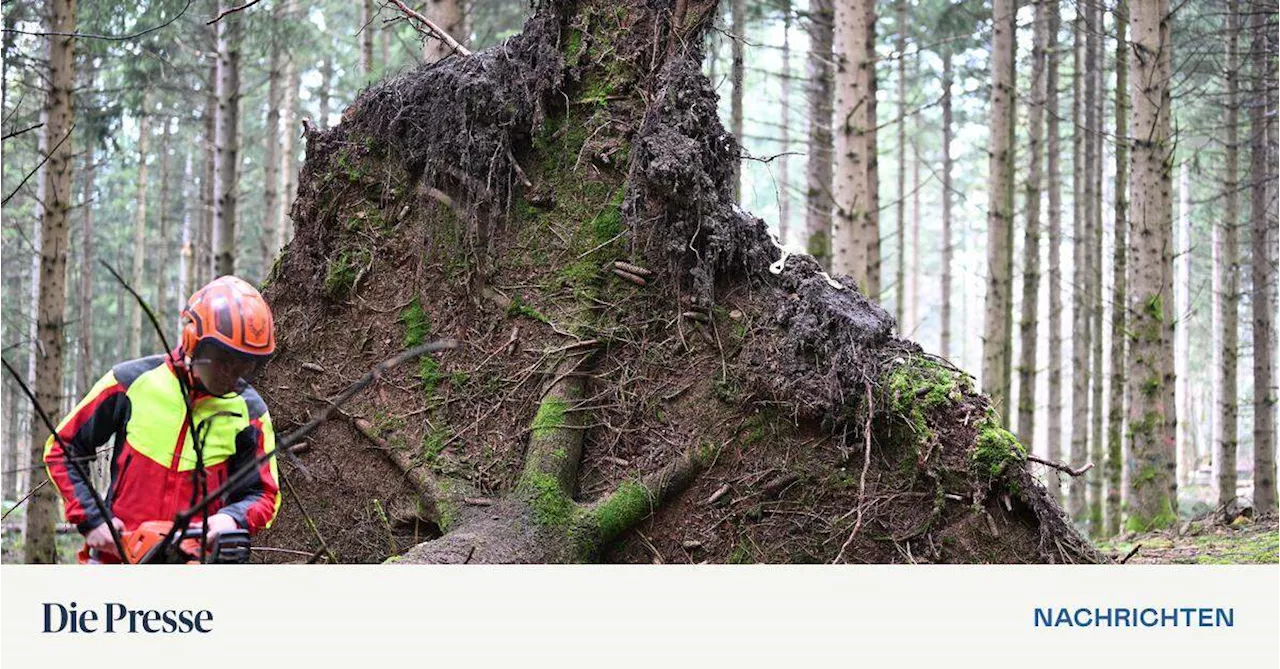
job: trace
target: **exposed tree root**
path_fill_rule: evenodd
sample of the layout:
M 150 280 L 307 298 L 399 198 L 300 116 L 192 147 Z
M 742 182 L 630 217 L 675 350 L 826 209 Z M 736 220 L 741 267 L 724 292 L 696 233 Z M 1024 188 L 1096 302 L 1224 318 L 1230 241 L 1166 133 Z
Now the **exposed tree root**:
M 763 223 L 734 204 L 729 181 L 739 148 L 718 121 L 715 92 L 700 71 L 700 43 L 715 14 L 715 1 L 550 0 L 503 46 L 446 60 L 375 85 L 361 95 L 337 128 L 311 133 L 294 216 L 298 231 L 266 293 L 279 314 L 281 352 L 261 385 L 276 413 L 302 415 L 297 388 L 327 396 L 300 363 L 320 362 L 335 373 L 428 333 L 465 342 L 456 350 L 379 381 L 378 396 L 359 409 L 379 450 L 342 448 L 359 435 L 344 423 L 321 427 L 306 458 L 316 482 L 294 481 L 318 530 L 344 559 L 428 563 L 702 560 L 737 562 L 1101 562 L 1030 473 L 1026 451 L 997 421 L 965 375 L 895 336 L 893 319 L 843 277 L 829 278 L 811 257 L 782 254 Z M 295 547 L 314 535 L 288 504 L 270 538 Z

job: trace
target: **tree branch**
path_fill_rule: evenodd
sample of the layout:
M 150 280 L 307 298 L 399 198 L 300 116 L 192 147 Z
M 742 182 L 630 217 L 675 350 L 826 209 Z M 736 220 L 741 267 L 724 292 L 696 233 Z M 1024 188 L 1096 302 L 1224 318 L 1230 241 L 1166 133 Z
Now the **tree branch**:
M 437 25 L 418 12 L 412 9 L 400 0 L 391 0 L 404 14 L 420 22 L 425 26 L 426 30 L 419 32 L 424 32 L 433 36 L 445 43 L 453 52 L 458 53 L 464 56 L 468 56 L 472 53 L 464 47 Z

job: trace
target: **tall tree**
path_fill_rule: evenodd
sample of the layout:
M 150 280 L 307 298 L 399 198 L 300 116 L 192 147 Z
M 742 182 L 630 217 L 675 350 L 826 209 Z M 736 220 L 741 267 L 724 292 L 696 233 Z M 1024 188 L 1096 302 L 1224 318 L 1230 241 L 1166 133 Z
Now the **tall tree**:
M 740 146 L 744 145 L 743 105 L 745 64 L 744 57 L 744 43 L 746 35 L 746 0 L 730 0 L 732 25 L 731 56 L 731 111 L 730 130 Z M 733 178 L 732 182 L 734 199 L 740 203 L 742 199 L 742 183 L 741 160 L 733 160 Z
M 897 101 L 898 105 L 897 134 L 897 169 L 896 173 L 898 198 L 895 202 L 896 221 L 895 306 L 895 314 L 900 331 L 904 329 L 906 276 L 905 268 L 906 258 L 905 248 L 906 242 L 905 219 L 907 194 L 906 189 L 906 120 L 907 116 L 906 83 L 906 34 L 907 12 L 906 0 L 896 0 L 896 16 L 897 30 L 895 46 L 897 65 Z
M 792 20 L 792 9 L 790 0 L 782 0 L 781 10 L 783 21 L 783 36 L 781 52 L 780 101 L 782 123 L 780 129 L 780 148 L 778 176 L 779 228 L 778 237 L 783 244 L 787 244 L 790 222 L 791 184 L 789 166 L 791 110 L 791 60 L 790 35 Z
M 1103 0 L 1093 0 L 1089 6 L 1091 29 L 1089 37 L 1092 47 L 1093 67 L 1087 71 L 1093 83 L 1092 129 L 1088 137 L 1092 150 L 1092 161 L 1089 168 L 1091 203 L 1089 209 L 1089 273 L 1090 335 L 1091 387 L 1090 442 L 1091 460 L 1099 466 L 1090 471 L 1090 499 L 1089 530 L 1095 537 L 1103 531 L 1104 486 L 1104 446 L 1103 442 L 1104 406 L 1104 362 L 1103 327 L 1105 306 L 1102 299 L 1103 232 L 1103 149 L 1105 132 L 1103 71 L 1105 67 L 1105 46 L 1102 37 L 1104 23 Z
M 1268 135 L 1272 126 L 1269 116 L 1274 114 L 1271 96 L 1275 82 L 1269 43 L 1273 30 L 1269 20 L 1275 13 L 1275 7 L 1255 0 L 1251 8 L 1251 63 L 1252 67 L 1251 134 L 1251 241 L 1252 250 L 1254 381 L 1254 508 L 1256 513 L 1274 513 L 1277 505 L 1275 444 L 1277 395 L 1274 383 L 1275 288 L 1274 248 L 1276 244 L 1276 210 L 1271 207 L 1275 175 L 1274 137 Z
M 952 264 L 954 255 L 952 210 L 953 194 L 953 164 L 952 147 L 954 122 L 953 118 L 952 89 L 954 83 L 953 50 L 949 43 L 941 48 L 942 72 L 942 90 L 941 99 L 942 121 L 942 155 L 941 196 L 942 206 L 940 312 L 940 354 L 944 357 L 951 356 L 951 324 Z
M 132 260 L 131 285 L 141 289 L 145 275 L 148 181 L 147 161 L 148 157 L 148 143 L 150 131 L 150 111 L 148 107 L 148 96 L 143 93 L 138 122 L 139 133 L 137 146 L 138 162 L 135 192 L 134 221 L 132 237 Z M 139 305 L 135 304 L 130 308 L 127 355 L 129 359 L 140 358 L 142 330 L 142 311 Z
M 831 267 L 832 195 L 832 175 L 833 153 L 832 124 L 834 82 L 831 64 L 833 57 L 833 18 L 832 0 L 812 0 L 809 19 L 810 49 L 808 55 L 808 154 L 806 164 L 806 218 L 805 227 L 807 251 L 827 270 Z
M 1234 517 L 1237 505 L 1238 397 L 1239 221 L 1239 72 L 1240 68 L 1239 39 L 1241 24 L 1240 0 L 1229 0 L 1227 15 L 1226 65 L 1223 74 L 1225 82 L 1224 137 L 1224 216 L 1221 224 L 1217 271 L 1220 293 L 1217 300 L 1220 328 L 1220 363 L 1216 368 L 1219 376 L 1220 398 L 1217 408 L 1218 439 L 1214 460 L 1217 471 L 1218 506 L 1227 520 Z
M 76 0 L 53 0 L 49 7 L 49 33 L 47 48 L 49 65 L 44 133 L 48 159 L 43 170 L 43 212 L 40 258 L 38 321 L 38 345 L 32 348 L 36 359 L 35 392 L 37 403 L 51 411 L 57 411 L 62 384 L 67 251 L 69 244 L 73 154 L 72 147 L 75 38 L 66 35 L 76 32 Z M 34 489 L 27 507 L 24 543 L 27 563 L 51 563 L 56 561 L 54 526 L 57 512 L 57 498 L 53 485 L 38 486 Z M 32 464 L 42 462 L 45 442 L 51 434 L 41 420 L 32 419 L 30 451 Z
M 280 215 L 281 140 L 283 135 L 293 130 L 286 125 L 283 133 L 280 121 L 284 82 L 282 37 L 280 33 L 283 24 L 285 3 L 278 2 L 273 5 L 273 19 L 268 36 L 268 83 L 267 106 L 264 137 L 265 143 L 263 165 L 264 174 L 263 193 L 263 222 L 260 240 L 261 267 L 267 272 L 278 248 L 281 222 Z
M 239 82 L 241 21 L 224 20 L 217 23 L 217 55 L 215 140 L 216 168 L 214 176 L 213 250 L 215 254 L 214 271 L 216 277 L 235 273 L 235 250 L 237 194 L 236 190 L 239 148 L 239 105 L 240 99 Z
M 1063 238 L 1061 224 L 1061 186 L 1059 148 L 1059 60 L 1058 40 L 1061 23 L 1060 0 L 1047 0 L 1048 25 L 1046 51 L 1046 155 L 1046 178 L 1048 190 L 1048 235 L 1049 239 L 1048 320 L 1048 408 L 1046 445 L 1048 458 L 1052 461 L 1060 460 L 1062 427 L 1062 316 L 1061 247 Z M 1045 481 L 1046 487 L 1055 501 L 1061 502 L 1061 483 L 1057 474 L 1050 471 Z
M 87 149 L 85 161 L 85 175 L 82 201 L 81 260 L 79 279 L 79 311 L 80 353 L 81 359 L 76 367 L 77 385 L 81 392 L 86 392 L 92 383 L 93 341 L 93 290 L 92 283 L 94 260 L 94 213 L 97 208 L 95 194 L 97 167 L 92 146 Z
M 290 211 L 296 195 L 298 165 L 297 152 L 300 76 L 297 54 L 289 53 L 284 60 L 282 108 L 281 113 L 281 142 L 279 158 L 281 164 L 279 170 L 282 180 L 279 202 L 280 211 L 275 218 L 277 222 L 275 247 L 277 252 L 292 239 L 294 230 Z M 286 22 L 295 25 L 298 12 L 298 0 L 286 0 Z M 264 274 L 270 271 L 270 262 L 264 266 Z
M 1114 10 L 1116 38 L 1115 123 L 1116 150 L 1115 155 L 1113 283 L 1112 288 L 1112 309 L 1110 325 L 1111 347 L 1106 473 L 1107 482 L 1105 535 L 1114 536 L 1119 532 L 1122 512 L 1123 438 L 1123 419 L 1126 378 L 1126 282 L 1128 246 L 1128 104 L 1127 27 L 1128 15 L 1127 0 L 1120 0 Z
M 992 82 L 990 115 L 989 156 L 987 275 L 982 375 L 983 391 L 989 394 L 1004 426 L 1010 424 L 1010 399 L 1012 348 L 1012 271 L 1014 127 L 1015 64 L 1014 59 L 1016 0 L 995 0 L 993 4 L 993 31 L 991 61 Z
M 1187 319 L 1190 309 L 1190 264 L 1189 260 L 1190 224 L 1190 186 L 1189 165 L 1184 160 L 1179 167 L 1177 190 L 1178 204 L 1174 236 L 1174 306 L 1173 318 L 1175 323 L 1173 352 L 1175 375 L 1175 413 L 1178 425 L 1176 451 L 1177 457 L 1178 485 L 1189 484 L 1195 468 L 1195 446 L 1191 438 L 1191 409 L 1188 374 L 1190 346 Z
M 373 66 L 373 23 L 377 15 L 373 0 L 363 0 L 362 7 L 361 28 L 359 32 L 360 40 L 360 67 L 366 81 L 370 80 L 374 77 Z
M 1029 153 L 1028 174 L 1025 186 L 1026 223 L 1024 241 L 1024 263 L 1020 328 L 1021 355 L 1018 368 L 1019 382 L 1017 433 L 1021 441 L 1029 447 L 1033 444 L 1036 401 L 1038 302 L 1040 279 L 1040 236 L 1042 145 L 1047 94 L 1047 80 L 1045 74 L 1049 24 L 1047 0 L 1035 0 L 1033 30 L 1032 68 L 1030 84 L 1031 98 L 1028 110 Z
M 836 212 L 833 266 L 835 271 L 850 275 L 858 286 L 872 299 L 879 300 L 878 261 L 878 237 L 875 162 L 875 61 L 874 57 L 875 3 L 871 0 L 855 0 L 835 4 L 835 60 L 836 64 L 835 125 L 835 168 L 833 196 Z
M 1171 42 L 1168 0 L 1134 0 L 1131 5 L 1132 46 L 1130 52 L 1132 121 L 1131 202 L 1130 315 L 1132 319 L 1128 379 L 1131 472 L 1126 527 L 1138 531 L 1167 526 L 1177 521 L 1175 461 L 1176 426 L 1172 351 L 1173 337 L 1170 313 L 1172 274 L 1172 231 L 1170 113 Z
M 1072 343 L 1072 421 L 1070 452 L 1070 463 L 1073 468 L 1082 468 L 1088 457 L 1089 339 L 1090 329 L 1088 295 L 1088 264 L 1087 260 L 1089 207 L 1091 202 L 1088 172 L 1089 157 L 1086 151 L 1089 125 L 1087 117 L 1085 34 L 1087 29 L 1082 2 L 1077 4 L 1073 27 L 1073 73 L 1072 77 L 1073 99 L 1072 117 L 1073 133 L 1073 219 L 1072 242 L 1073 262 L 1071 339 Z M 1086 477 L 1072 477 L 1069 485 L 1068 510 L 1073 519 L 1083 521 L 1087 510 Z

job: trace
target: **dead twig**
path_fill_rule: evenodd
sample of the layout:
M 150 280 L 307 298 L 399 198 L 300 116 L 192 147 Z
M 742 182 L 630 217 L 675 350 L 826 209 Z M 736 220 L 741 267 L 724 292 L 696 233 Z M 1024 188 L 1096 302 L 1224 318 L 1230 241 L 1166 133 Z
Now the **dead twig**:
M 262 0 L 250 0 L 250 1 L 238 6 L 229 8 L 224 10 L 212 19 L 206 22 L 206 25 L 213 25 L 228 15 L 242 11 L 260 3 Z
M 1139 550 L 1142 546 L 1142 544 L 1136 544 L 1119 562 L 1120 564 L 1124 564 L 1134 556 L 1136 555 Z
M 845 552 L 856 536 L 862 525 L 865 502 L 866 484 L 866 476 L 869 468 L 871 445 L 871 417 L 873 413 L 871 387 L 867 383 L 866 388 L 866 398 L 867 404 L 864 428 L 865 445 L 863 466 L 861 471 L 859 489 L 859 498 L 857 518 L 850 534 L 842 546 L 832 564 L 838 563 L 842 559 Z
M 472 53 L 464 47 L 437 25 L 418 12 L 412 9 L 400 0 L 390 0 L 393 4 L 408 16 L 421 23 L 427 29 L 423 32 L 435 37 L 447 45 L 451 51 L 468 57 Z
M 1041 464 L 1063 472 L 1075 477 L 1080 477 L 1095 466 L 1092 462 L 1087 463 L 1082 467 L 1078 469 L 1074 469 L 1063 463 L 1045 460 L 1032 455 L 1028 455 L 1027 460 Z

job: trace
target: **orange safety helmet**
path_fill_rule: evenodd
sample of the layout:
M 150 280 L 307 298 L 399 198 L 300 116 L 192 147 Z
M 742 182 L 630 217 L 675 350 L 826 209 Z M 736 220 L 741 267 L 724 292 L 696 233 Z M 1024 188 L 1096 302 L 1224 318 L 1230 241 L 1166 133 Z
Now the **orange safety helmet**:
M 273 318 L 270 308 L 261 295 L 251 284 L 234 276 L 227 275 L 217 278 L 198 290 L 192 295 L 182 313 L 181 347 L 186 355 L 193 355 L 198 344 L 204 341 L 213 341 L 232 351 L 250 356 L 263 357 L 271 355 L 275 349 Z

